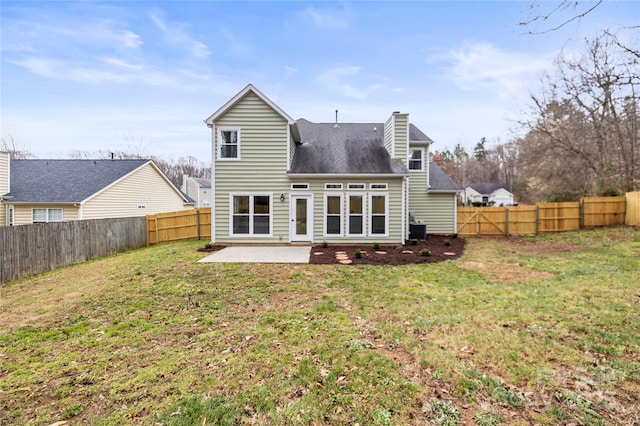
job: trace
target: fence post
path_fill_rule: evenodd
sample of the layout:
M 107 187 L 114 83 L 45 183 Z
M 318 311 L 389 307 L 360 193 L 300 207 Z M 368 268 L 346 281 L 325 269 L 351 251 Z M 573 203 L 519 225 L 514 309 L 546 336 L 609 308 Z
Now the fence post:
M 197 240 L 200 240 L 201 238 L 200 219 L 200 210 L 198 209 L 196 209 L 196 224 Z
M 584 199 L 585 198 L 581 197 L 579 203 L 579 229 L 583 229 L 584 227 Z
M 509 208 L 507 207 L 505 207 L 505 236 L 509 236 Z
M 535 235 L 538 235 L 539 233 L 539 208 L 538 204 L 536 204 L 535 209 Z

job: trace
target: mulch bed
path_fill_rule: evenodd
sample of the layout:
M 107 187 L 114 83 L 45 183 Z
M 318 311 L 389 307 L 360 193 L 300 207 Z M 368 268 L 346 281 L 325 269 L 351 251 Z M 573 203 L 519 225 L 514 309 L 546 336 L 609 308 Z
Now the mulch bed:
M 399 265 L 421 263 L 434 263 L 459 258 L 463 253 L 466 241 L 461 238 L 453 238 L 443 235 L 428 235 L 426 240 L 419 240 L 416 245 L 412 245 L 408 240 L 404 246 L 396 245 L 381 245 L 379 249 L 375 250 L 372 244 L 356 244 L 352 245 L 332 244 L 325 248 L 320 245 L 312 246 L 310 258 L 310 264 L 339 264 L 341 259 L 346 260 L 348 264 L 391 265 Z M 420 253 L 425 248 L 430 251 L 430 255 L 424 256 Z M 361 257 L 356 259 L 355 252 L 358 248 L 361 252 Z M 445 241 L 449 241 L 449 245 L 445 245 Z

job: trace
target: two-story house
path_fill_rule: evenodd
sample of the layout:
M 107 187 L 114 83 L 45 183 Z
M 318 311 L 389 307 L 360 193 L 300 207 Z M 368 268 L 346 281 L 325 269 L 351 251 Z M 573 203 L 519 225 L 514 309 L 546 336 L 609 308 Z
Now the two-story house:
M 394 112 L 385 123 L 313 123 L 304 119 L 295 120 L 252 85 L 248 85 L 204 121 L 212 131 L 213 154 L 211 191 L 213 223 L 212 241 L 226 243 L 270 243 L 321 242 L 338 243 L 355 242 L 404 243 L 408 236 L 410 220 L 425 223 L 429 233 L 451 234 L 456 232 L 456 195 L 459 189 L 437 165 L 428 161 L 428 153 L 431 140 L 409 121 L 409 114 Z

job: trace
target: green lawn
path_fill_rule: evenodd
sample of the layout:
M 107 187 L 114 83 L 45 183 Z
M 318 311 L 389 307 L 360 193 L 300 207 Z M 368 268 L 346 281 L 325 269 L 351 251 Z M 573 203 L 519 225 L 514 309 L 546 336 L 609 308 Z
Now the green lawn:
M 200 242 L 161 245 L 82 264 L 5 285 L 0 290 L 0 424 L 50 424 L 60 420 L 95 425 L 310 424 L 394 425 L 407 424 L 528 425 L 532 424 L 631 425 L 640 423 L 640 228 L 612 228 L 518 239 L 470 239 L 462 259 L 442 263 L 392 267 L 371 266 L 198 264 Z

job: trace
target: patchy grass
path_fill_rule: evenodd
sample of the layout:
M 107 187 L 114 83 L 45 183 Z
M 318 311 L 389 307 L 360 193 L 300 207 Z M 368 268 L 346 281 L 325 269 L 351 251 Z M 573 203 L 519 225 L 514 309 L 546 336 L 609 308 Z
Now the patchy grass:
M 319 265 L 198 264 L 200 242 L 161 245 L 82 264 L 6 285 L 0 291 L 0 424 L 49 424 L 61 420 L 93 425 L 148 424 L 180 425 L 257 423 L 262 424 L 476 424 L 483 425 L 522 424 L 630 424 L 639 423 L 640 373 L 640 229 L 615 228 L 518 239 L 470 239 L 462 259 L 442 263 L 391 267 Z

